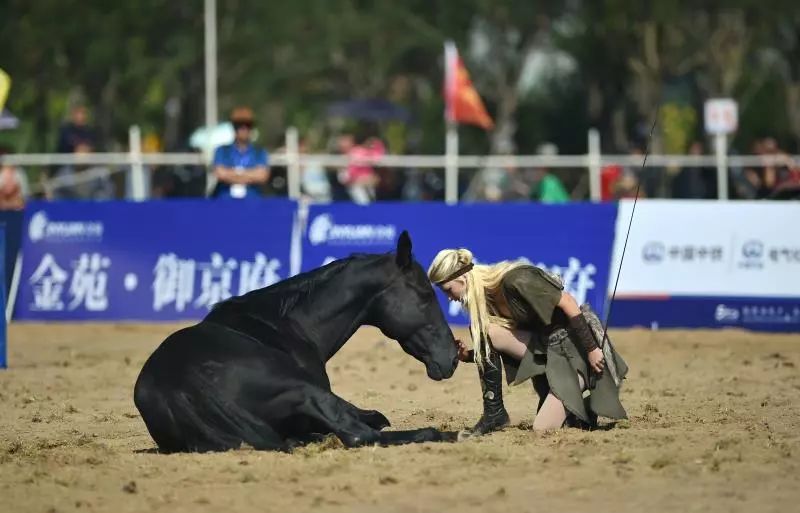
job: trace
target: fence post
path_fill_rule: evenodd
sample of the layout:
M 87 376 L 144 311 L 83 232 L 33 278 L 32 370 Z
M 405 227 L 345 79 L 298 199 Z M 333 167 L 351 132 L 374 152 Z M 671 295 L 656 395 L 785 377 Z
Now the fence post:
M 589 177 L 589 186 L 590 198 L 592 202 L 600 202 L 602 198 L 601 189 L 601 148 L 599 131 L 595 128 L 590 128 L 588 132 L 588 156 L 587 154 Z
M 139 202 L 147 199 L 145 174 L 142 160 L 141 149 L 141 132 L 139 127 L 135 125 L 130 127 L 129 132 L 129 147 L 131 167 L 130 168 L 130 179 L 129 198 Z
M 447 122 L 446 139 L 445 172 L 445 200 L 447 204 L 452 205 L 458 203 L 458 176 L 459 172 L 458 161 L 459 144 L 458 139 L 458 129 L 456 123 L 452 122 Z
M 301 195 L 301 183 L 299 153 L 299 137 L 297 127 L 289 127 L 286 131 L 285 142 L 287 165 L 287 190 L 289 198 L 297 200 Z
M 718 200 L 729 200 L 728 181 L 728 173 L 727 136 L 724 134 L 715 134 L 715 151 L 717 174 Z

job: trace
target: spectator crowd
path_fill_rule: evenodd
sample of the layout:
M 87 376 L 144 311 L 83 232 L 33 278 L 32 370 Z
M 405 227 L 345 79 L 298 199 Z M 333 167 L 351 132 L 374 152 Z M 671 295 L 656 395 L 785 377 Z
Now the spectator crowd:
M 443 200 L 444 184 L 442 169 L 393 168 L 377 165 L 388 149 L 376 124 L 363 124 L 354 130 L 338 133 L 324 143 L 301 137 L 298 150 L 301 156 L 301 190 L 304 197 L 316 201 L 350 201 L 361 204 L 382 200 Z M 286 169 L 270 167 L 270 154 L 254 141 L 255 116 L 249 107 L 235 108 L 229 119 L 234 131 L 233 141 L 215 148 L 210 176 L 202 166 L 146 168 L 147 184 L 153 197 L 204 196 L 236 200 L 286 194 Z M 588 198 L 588 175 L 585 169 L 558 169 L 510 167 L 460 171 L 459 197 L 466 201 L 535 201 L 545 203 L 561 203 Z M 27 198 L 36 197 L 58 200 L 104 200 L 127 196 L 131 185 L 126 173 L 114 173 L 108 166 L 66 165 L 40 173 L 38 186 L 33 186 L 27 174 L 18 167 L 5 164 L 0 169 L 0 209 L 22 209 Z M 601 169 L 601 199 L 609 201 L 633 196 L 638 191 L 640 197 L 695 199 L 717 198 L 716 168 L 695 166 L 665 168 L 615 165 L 607 165 Z M 750 154 L 765 158 L 759 166 L 729 169 L 730 195 L 737 199 L 779 199 L 800 197 L 800 164 L 771 137 L 763 137 L 753 143 Z M 64 154 L 83 155 L 95 152 L 99 144 L 85 107 L 75 106 L 60 129 L 56 151 Z M 337 152 L 347 157 L 345 166 L 335 169 L 323 166 L 309 155 Z M 699 139 L 689 146 L 687 154 L 701 156 L 709 152 Z M 546 156 L 558 155 L 558 149 L 553 143 L 539 145 L 537 153 Z M 644 144 L 633 144 L 627 150 L 629 156 L 644 158 Z M 158 142 L 145 139 L 143 151 L 159 151 Z M 11 152 L 9 148 L 0 147 L 0 155 Z

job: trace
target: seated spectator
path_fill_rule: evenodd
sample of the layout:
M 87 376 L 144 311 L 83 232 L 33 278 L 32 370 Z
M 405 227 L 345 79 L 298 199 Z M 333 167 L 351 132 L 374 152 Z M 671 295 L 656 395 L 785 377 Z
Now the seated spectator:
M 622 166 L 618 164 L 611 164 L 602 167 L 600 172 L 601 178 L 601 201 L 609 201 L 617 199 L 614 193 L 616 185 L 623 176 L 624 170 Z
M 536 168 L 534 171 L 534 182 L 530 190 L 530 199 L 544 203 L 565 203 L 570 201 L 570 196 L 564 187 L 560 179 L 553 174 L 547 168 Z
M 614 184 L 612 188 L 613 197 L 619 199 L 631 199 L 637 197 L 637 192 L 639 198 L 647 197 L 647 193 L 642 186 L 640 187 L 639 181 L 636 175 L 631 173 L 623 173 L 620 177 Z
M 743 179 L 735 183 L 737 195 L 745 199 L 760 199 L 771 198 L 777 190 L 781 189 L 797 180 L 800 173 L 798 166 L 788 154 L 779 147 L 775 139 L 770 136 L 754 141 L 753 148 L 753 153 L 764 157 L 764 165 L 745 169 L 743 175 Z
M 314 201 L 323 202 L 329 202 L 332 198 L 332 189 L 328 178 L 326 169 L 316 160 L 305 160 L 301 167 L 301 187 L 302 193 L 305 197 Z M 308 144 L 306 139 L 300 139 L 298 148 L 300 155 L 308 155 Z
M 92 147 L 96 146 L 96 141 L 94 132 L 88 123 L 88 110 L 84 105 L 73 106 L 70 112 L 69 120 L 60 127 L 57 148 L 57 153 L 75 153 L 77 147 L 82 144 L 87 144 Z
M 529 192 L 529 196 L 531 200 L 546 203 L 564 203 L 570 201 L 570 196 L 560 179 L 548 169 L 543 167 L 538 167 L 533 170 L 532 183 Z M 542 143 L 537 150 L 538 154 L 544 156 L 554 156 L 558 154 L 558 149 L 553 143 Z
M 376 200 L 376 187 L 378 183 L 378 176 L 372 164 L 375 159 L 382 157 L 385 153 L 385 147 L 382 141 L 376 137 L 360 137 L 358 141 L 352 134 L 343 134 L 338 140 L 339 151 L 349 157 L 349 162 L 345 170 L 340 176 L 340 180 L 346 187 L 353 202 L 360 204 L 367 204 Z
M 252 111 L 244 106 L 233 110 L 230 120 L 235 130 L 235 139 L 233 143 L 216 148 L 213 163 L 215 176 L 217 180 L 217 184 L 212 194 L 213 198 L 242 199 L 249 199 L 262 197 L 261 187 L 268 182 L 270 175 L 268 164 L 269 157 L 265 149 L 256 147 L 251 140 L 253 126 L 255 121 Z
M 712 183 L 716 176 L 712 169 L 698 166 L 691 166 L 680 169 L 672 181 L 672 197 L 682 199 L 703 199 L 712 197 L 711 190 Z M 696 141 L 690 145 L 688 154 L 694 156 L 702 156 L 704 152 L 702 142 Z
M 115 197 L 114 185 L 112 182 L 110 169 L 104 166 L 72 165 L 62 167 L 55 173 L 49 186 L 50 192 L 47 198 L 61 200 L 109 200 Z M 92 146 L 85 142 L 79 142 L 74 149 L 74 154 L 79 155 L 92 153 Z
M 10 164 L 0 164 L 0 210 L 22 210 L 30 193 L 29 183 L 27 179 L 27 175 L 19 168 Z M 7 149 L 0 149 L 0 155 L 8 153 Z

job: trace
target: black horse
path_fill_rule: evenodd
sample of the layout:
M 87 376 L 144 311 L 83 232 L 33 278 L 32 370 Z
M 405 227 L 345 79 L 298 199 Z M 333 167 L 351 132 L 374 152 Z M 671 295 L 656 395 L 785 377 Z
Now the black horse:
M 399 237 L 396 254 L 356 255 L 218 304 L 202 322 L 171 334 L 150 356 L 139 375 L 134 390 L 134 402 L 161 452 L 199 452 L 228 450 L 246 444 L 256 449 L 284 450 L 334 434 L 348 447 L 370 444 L 392 445 L 413 442 L 450 440 L 452 435 L 430 428 L 407 431 L 380 431 L 391 424 L 381 412 L 362 410 L 332 393 L 324 365 L 362 325 L 377 326 L 387 337 L 398 340 L 403 350 L 425 364 L 428 376 L 436 381 L 451 377 L 457 365 L 456 344 L 424 271 L 411 255 L 411 239 L 405 231 Z

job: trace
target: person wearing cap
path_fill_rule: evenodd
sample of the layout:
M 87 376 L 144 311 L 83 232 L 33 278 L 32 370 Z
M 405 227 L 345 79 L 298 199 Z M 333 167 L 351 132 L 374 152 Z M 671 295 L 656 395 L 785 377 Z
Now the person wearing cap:
M 252 111 L 245 107 L 240 107 L 233 110 L 230 120 L 235 130 L 235 139 L 233 143 L 218 147 L 215 152 L 213 162 L 215 176 L 218 182 L 212 195 L 216 198 L 245 199 L 262 197 L 261 188 L 269 179 L 270 173 L 268 165 L 268 153 L 262 148 L 256 147 L 251 140 L 254 118 Z

